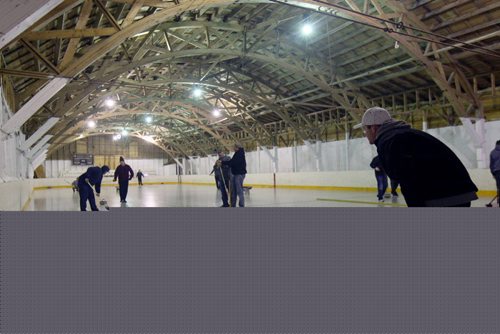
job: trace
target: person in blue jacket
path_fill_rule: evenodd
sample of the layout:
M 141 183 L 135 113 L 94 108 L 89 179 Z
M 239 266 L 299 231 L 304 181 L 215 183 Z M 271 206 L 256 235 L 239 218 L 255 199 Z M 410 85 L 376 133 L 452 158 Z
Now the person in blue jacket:
M 96 194 L 98 196 L 100 195 L 101 185 L 103 175 L 107 173 L 110 169 L 108 166 L 104 165 L 101 167 L 89 167 L 85 173 L 79 176 L 78 181 L 78 187 L 80 198 L 80 207 L 81 211 L 86 211 L 87 201 L 88 199 L 92 211 L 99 211 L 96 204 L 94 193 L 92 186 L 96 187 L 95 188 Z

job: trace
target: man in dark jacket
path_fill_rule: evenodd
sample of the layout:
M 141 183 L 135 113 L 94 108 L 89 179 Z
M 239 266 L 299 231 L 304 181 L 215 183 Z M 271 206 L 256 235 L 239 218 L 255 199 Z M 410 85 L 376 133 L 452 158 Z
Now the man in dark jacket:
M 497 191 L 497 202 L 500 208 L 500 141 L 499 139 L 496 143 L 496 147 L 491 151 L 490 156 L 490 170 L 492 174 L 496 181 Z
M 383 169 L 382 165 L 378 156 L 376 156 L 372 161 L 370 165 L 370 167 L 374 169 L 377 182 L 377 187 L 378 191 L 377 196 L 379 202 L 384 202 L 384 197 L 386 190 L 388 186 L 388 180 L 387 175 Z
M 78 189 L 80 197 L 80 207 L 81 211 L 86 211 L 86 203 L 88 199 L 92 211 L 99 211 L 96 204 L 94 193 L 92 186 L 95 186 L 96 195 L 100 196 L 101 184 L 104 173 L 105 174 L 110 170 L 108 166 L 105 165 L 100 168 L 98 167 L 91 167 L 87 169 L 87 171 L 78 178 Z
M 236 207 L 236 198 L 239 197 L 239 207 L 244 207 L 244 199 L 243 182 L 247 172 L 246 169 L 246 164 L 245 153 L 242 145 L 237 143 L 234 147 L 235 153 L 231 159 L 226 161 L 221 161 L 219 160 L 217 164 L 223 166 L 229 166 L 231 170 L 232 177 L 231 178 L 231 186 L 230 190 L 231 194 L 231 207 Z
M 231 171 L 229 165 L 223 165 L 217 162 L 214 166 L 213 171 L 215 174 L 216 181 L 218 184 L 218 189 L 220 189 L 223 204 L 222 207 L 229 207 L 228 197 L 228 193 L 230 185 L 231 179 Z M 222 151 L 218 151 L 219 160 L 220 162 L 224 161 L 228 161 L 232 159 Z
M 409 207 L 437 207 L 470 206 L 472 201 L 478 198 L 476 194 L 478 189 L 472 181 L 466 168 L 454 153 L 444 144 L 434 137 L 422 131 L 413 129 L 405 122 L 393 120 L 386 109 L 375 107 L 367 110 L 363 116 L 361 125 L 370 144 L 375 144 L 384 170 L 389 177 L 400 182 L 401 190 Z
M 120 156 L 120 165 L 115 169 L 114 178 L 113 182 L 118 178 L 120 197 L 121 203 L 127 203 L 126 199 L 128 191 L 129 180 L 133 179 L 134 174 L 133 170 L 129 165 L 125 164 L 124 158 Z

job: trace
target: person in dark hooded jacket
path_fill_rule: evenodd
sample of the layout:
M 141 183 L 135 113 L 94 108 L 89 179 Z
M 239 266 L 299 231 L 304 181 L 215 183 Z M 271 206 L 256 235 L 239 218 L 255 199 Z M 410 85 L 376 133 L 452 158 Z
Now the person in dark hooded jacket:
M 500 208 L 500 141 L 499 139 L 496 143 L 496 147 L 491 151 L 490 156 L 490 170 L 492 174 L 496 181 L 497 193 L 497 202 Z
M 99 211 L 96 204 L 94 193 L 91 186 L 95 186 L 96 195 L 99 196 L 101 189 L 101 184 L 103 176 L 110 170 L 108 166 L 104 165 L 101 167 L 89 167 L 85 173 L 79 176 L 78 181 L 78 189 L 80 197 L 80 207 L 81 211 L 86 211 L 87 201 L 88 200 L 90 204 L 92 211 Z
M 243 182 L 247 172 L 246 169 L 246 163 L 245 154 L 242 144 L 236 143 L 234 147 L 235 153 L 230 160 L 224 161 L 218 160 L 218 166 L 229 166 L 231 170 L 231 185 L 230 189 L 231 195 L 231 207 L 235 207 L 237 196 L 239 199 L 238 207 L 244 207 L 245 205 L 243 185 Z
M 383 167 L 389 177 L 400 182 L 401 191 L 409 207 L 453 207 L 459 206 L 470 207 L 472 201 L 478 198 L 476 194 L 478 190 L 465 167 L 455 154 L 442 142 L 425 132 L 414 129 L 404 122 L 393 120 L 385 108 L 375 107 L 367 110 L 363 116 L 362 123 L 357 125 L 362 127 L 370 144 L 375 144 Z

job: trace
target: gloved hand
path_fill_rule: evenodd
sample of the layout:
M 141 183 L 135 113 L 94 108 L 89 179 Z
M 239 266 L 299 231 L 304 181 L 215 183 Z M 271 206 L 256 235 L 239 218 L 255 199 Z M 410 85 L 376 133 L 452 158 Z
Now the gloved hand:
M 217 160 L 215 164 L 216 164 L 217 167 L 221 167 L 222 163 L 221 160 Z

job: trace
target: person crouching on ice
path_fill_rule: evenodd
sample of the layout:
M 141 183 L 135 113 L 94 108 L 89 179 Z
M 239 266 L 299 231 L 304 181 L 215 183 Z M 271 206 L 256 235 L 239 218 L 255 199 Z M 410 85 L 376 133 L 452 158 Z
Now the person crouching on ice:
M 88 199 L 92 211 L 99 211 L 96 204 L 94 193 L 92 186 L 95 186 L 96 196 L 100 196 L 101 184 L 104 173 L 105 174 L 110 170 L 108 166 L 104 165 L 101 167 L 89 167 L 85 173 L 81 175 L 78 179 L 78 186 L 80 198 L 80 207 L 81 211 L 86 211 L 86 203 Z

